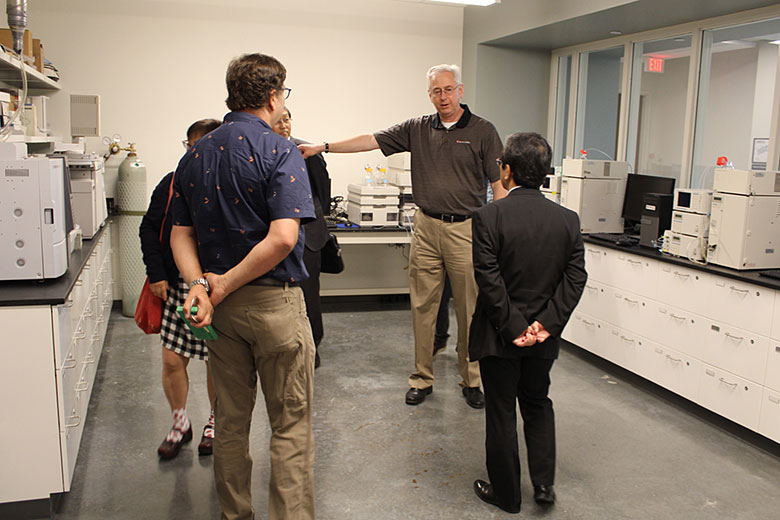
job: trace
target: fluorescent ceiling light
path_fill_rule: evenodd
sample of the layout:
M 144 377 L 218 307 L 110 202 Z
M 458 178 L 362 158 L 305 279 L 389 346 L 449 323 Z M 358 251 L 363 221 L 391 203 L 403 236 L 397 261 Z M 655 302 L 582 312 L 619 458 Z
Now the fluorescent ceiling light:
M 442 3 L 453 4 L 466 5 L 487 6 L 495 4 L 500 2 L 500 0 L 427 0 L 428 2 L 435 3 Z
M 768 43 L 776 45 L 780 45 L 780 40 L 773 40 L 775 41 L 771 41 Z

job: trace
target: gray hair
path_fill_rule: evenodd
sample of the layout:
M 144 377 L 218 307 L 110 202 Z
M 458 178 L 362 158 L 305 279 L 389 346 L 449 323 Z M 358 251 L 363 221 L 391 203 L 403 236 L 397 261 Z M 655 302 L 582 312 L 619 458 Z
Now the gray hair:
M 456 65 L 440 64 L 441 65 L 436 65 L 430 68 L 427 73 L 427 77 L 430 82 L 434 75 L 441 73 L 448 72 L 452 74 L 454 78 L 457 85 L 461 85 L 462 76 L 460 67 Z

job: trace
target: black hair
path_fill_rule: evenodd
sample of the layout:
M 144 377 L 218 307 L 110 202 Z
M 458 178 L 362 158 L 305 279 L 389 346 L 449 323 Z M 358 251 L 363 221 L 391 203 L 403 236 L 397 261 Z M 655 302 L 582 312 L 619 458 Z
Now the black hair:
M 514 182 L 520 187 L 539 189 L 545 178 L 550 172 L 552 153 L 550 146 L 544 138 L 537 133 L 514 133 L 508 137 L 501 156 L 502 163 L 509 166 Z
M 214 119 L 202 119 L 195 122 L 186 131 L 187 139 L 191 141 L 194 136 L 198 136 L 201 137 L 209 133 L 217 128 L 221 125 L 221 121 Z
M 266 105 L 273 91 L 282 89 L 286 78 L 286 69 L 277 59 L 266 55 L 256 53 L 243 55 L 231 61 L 226 74 L 226 84 L 228 92 L 226 103 L 230 111 L 238 111 L 248 109 L 257 109 Z

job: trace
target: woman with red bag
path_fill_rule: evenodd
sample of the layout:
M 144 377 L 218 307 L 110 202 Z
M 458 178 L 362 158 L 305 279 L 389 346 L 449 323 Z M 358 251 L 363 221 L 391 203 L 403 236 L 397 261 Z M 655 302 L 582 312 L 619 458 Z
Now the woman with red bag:
M 211 408 L 208 422 L 204 428 L 198 451 L 200 455 L 210 455 L 213 451 L 214 427 L 214 390 L 210 375 L 206 343 L 194 337 L 189 329 L 176 313 L 176 306 L 183 305 L 189 289 L 181 277 L 175 264 L 170 246 L 172 220 L 165 218 L 170 202 L 171 186 L 174 175 L 172 171 L 162 179 L 153 192 L 148 210 L 141 223 L 139 232 L 144 261 L 149 279 L 151 292 L 164 301 L 160 334 L 162 342 L 162 384 L 173 414 L 173 426 L 158 448 L 158 454 L 161 459 L 170 459 L 176 456 L 184 443 L 192 441 L 192 428 L 186 410 L 186 403 L 189 386 L 187 367 L 190 359 L 201 359 L 206 362 L 208 394 Z M 187 138 L 183 143 L 188 150 L 196 141 L 221 125 L 217 119 L 203 119 L 192 124 L 187 131 Z

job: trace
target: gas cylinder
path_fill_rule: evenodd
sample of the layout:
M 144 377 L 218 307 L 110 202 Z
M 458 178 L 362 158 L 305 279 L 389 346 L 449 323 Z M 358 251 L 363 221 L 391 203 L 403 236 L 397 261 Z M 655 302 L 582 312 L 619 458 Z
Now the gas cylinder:
M 133 316 L 146 275 L 140 247 L 139 230 L 142 218 L 146 211 L 148 203 L 147 196 L 146 167 L 138 156 L 133 143 L 129 144 L 127 157 L 119 165 L 117 181 L 117 203 L 119 211 L 119 241 L 121 285 L 122 291 L 122 311 L 124 316 Z

